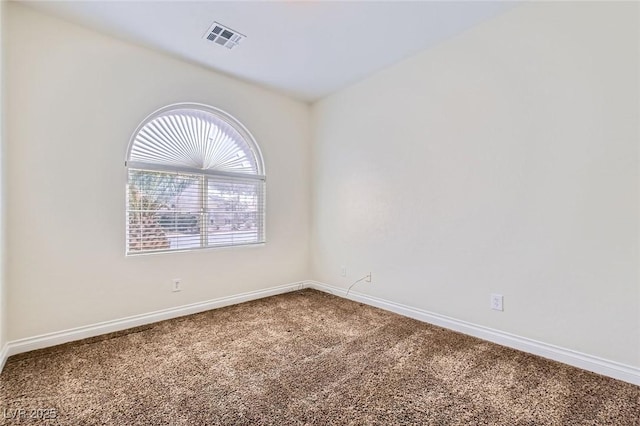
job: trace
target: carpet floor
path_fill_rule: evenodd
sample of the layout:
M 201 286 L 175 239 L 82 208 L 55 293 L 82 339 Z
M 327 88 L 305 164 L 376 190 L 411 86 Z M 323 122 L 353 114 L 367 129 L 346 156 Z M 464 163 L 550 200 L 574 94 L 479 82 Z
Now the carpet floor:
M 420 322 L 368 306 L 312 290 L 302 290 L 11 357 L 0 376 L 0 423 L 5 424 L 120 425 L 509 425 L 640 425 L 640 391 L 639 387 Z

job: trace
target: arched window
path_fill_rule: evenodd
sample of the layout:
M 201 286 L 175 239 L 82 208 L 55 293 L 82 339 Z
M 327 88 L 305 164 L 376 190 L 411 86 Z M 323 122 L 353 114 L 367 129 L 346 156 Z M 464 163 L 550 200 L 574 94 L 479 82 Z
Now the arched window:
M 177 104 L 160 109 L 145 119 L 136 130 L 129 145 L 126 162 L 128 177 L 127 191 L 126 252 L 130 254 L 196 249 L 201 248 L 257 244 L 265 242 L 264 218 L 265 188 L 264 165 L 258 145 L 246 128 L 231 116 L 215 108 L 198 104 Z

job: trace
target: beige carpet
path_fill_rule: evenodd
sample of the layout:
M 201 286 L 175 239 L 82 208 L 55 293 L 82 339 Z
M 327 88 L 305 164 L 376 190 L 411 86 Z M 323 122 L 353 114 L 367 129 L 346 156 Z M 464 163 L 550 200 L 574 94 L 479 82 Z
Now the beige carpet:
M 303 290 L 52 348 L 10 357 L 0 378 L 0 421 L 6 424 L 117 425 L 255 425 L 265 424 L 364 425 L 640 425 L 640 387 L 621 382 L 312 290 Z M 55 409 L 39 415 L 56 414 L 56 420 L 31 420 L 18 413 L 37 414 L 34 409 Z

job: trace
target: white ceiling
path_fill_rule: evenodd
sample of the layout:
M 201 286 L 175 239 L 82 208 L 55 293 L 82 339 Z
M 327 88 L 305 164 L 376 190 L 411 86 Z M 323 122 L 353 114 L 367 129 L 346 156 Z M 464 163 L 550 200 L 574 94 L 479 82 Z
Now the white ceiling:
M 269 87 L 305 101 L 314 101 L 421 50 L 431 47 L 509 9 L 514 2 L 401 1 L 344 1 L 340 2 L 318 1 L 223 1 L 187 2 L 183 1 L 38 1 L 22 3 L 41 11 L 135 43 L 147 46 L 240 78 Z M 230 50 L 202 38 L 215 20 L 247 36 L 237 48 Z

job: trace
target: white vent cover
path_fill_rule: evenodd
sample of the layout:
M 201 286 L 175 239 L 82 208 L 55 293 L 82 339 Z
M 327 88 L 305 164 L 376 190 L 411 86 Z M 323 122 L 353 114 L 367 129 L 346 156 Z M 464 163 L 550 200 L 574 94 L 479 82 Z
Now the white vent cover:
M 246 36 L 221 24 L 217 22 L 214 22 L 209 29 L 203 38 L 210 41 L 227 48 L 232 49 L 236 47 Z

